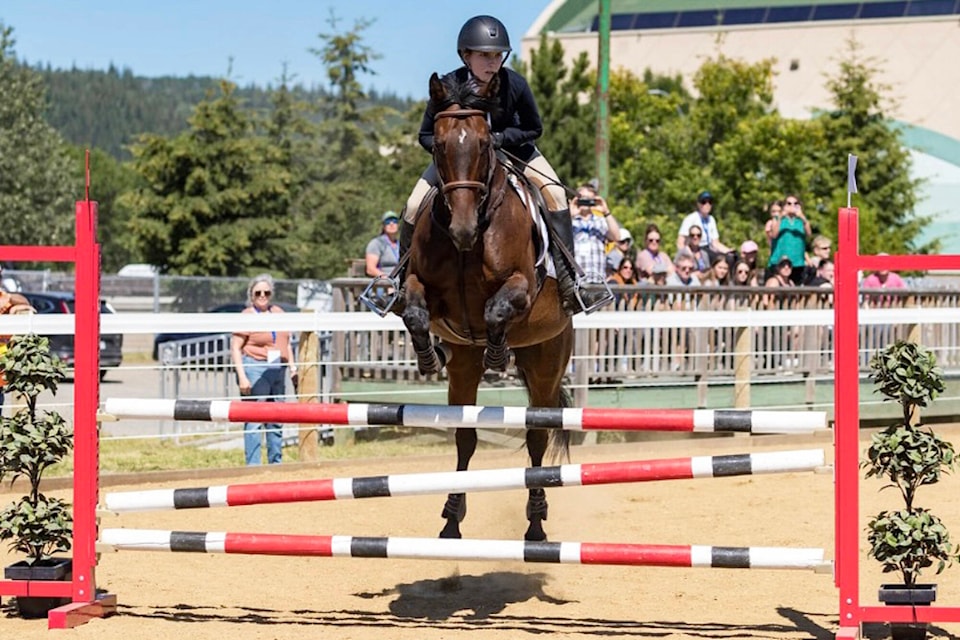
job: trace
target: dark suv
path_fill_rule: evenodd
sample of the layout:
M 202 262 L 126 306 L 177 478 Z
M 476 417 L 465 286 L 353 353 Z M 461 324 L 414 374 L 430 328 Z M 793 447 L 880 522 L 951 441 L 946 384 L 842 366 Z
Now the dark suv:
M 36 310 L 38 314 L 75 314 L 75 294 L 66 292 L 45 292 L 41 293 L 27 292 L 20 292 Z M 118 367 L 122 361 L 122 335 L 100 335 L 100 364 L 101 368 L 99 374 L 101 380 L 105 378 L 107 368 Z M 74 335 L 69 335 L 49 335 L 51 353 L 55 355 L 69 367 L 74 367 Z M 115 313 L 114 309 L 106 302 L 101 299 L 100 306 L 100 314 Z

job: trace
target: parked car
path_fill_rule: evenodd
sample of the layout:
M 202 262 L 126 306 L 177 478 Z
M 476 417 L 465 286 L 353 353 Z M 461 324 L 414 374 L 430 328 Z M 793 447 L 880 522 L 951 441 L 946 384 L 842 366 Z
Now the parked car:
M 75 294 L 67 292 L 20 292 L 36 310 L 38 314 L 75 314 Z M 100 379 L 103 380 L 109 368 L 118 367 L 122 362 L 122 352 L 123 336 L 120 334 L 100 335 Z M 75 362 L 74 353 L 74 335 L 69 335 L 49 335 L 51 353 L 55 355 L 69 367 L 73 367 Z M 106 301 L 100 300 L 100 314 L 116 313 L 114 309 Z
M 161 333 L 155 335 L 152 355 L 154 360 L 159 360 L 160 345 L 166 342 L 196 338 L 207 336 L 211 336 L 222 335 L 219 333 Z M 240 313 L 247 305 L 242 302 L 234 302 L 220 305 L 208 310 L 207 313 Z M 275 304 L 280 307 L 286 312 L 300 312 L 300 310 L 296 305 L 280 302 L 276 302 Z M 209 353 L 212 349 L 201 349 L 198 351 Z

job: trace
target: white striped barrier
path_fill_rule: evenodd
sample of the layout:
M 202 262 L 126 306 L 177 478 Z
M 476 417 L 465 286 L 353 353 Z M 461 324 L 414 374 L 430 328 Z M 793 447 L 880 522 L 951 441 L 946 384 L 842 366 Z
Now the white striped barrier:
M 656 460 L 564 465 L 545 467 L 390 475 L 354 478 L 335 478 L 290 482 L 226 485 L 208 487 L 109 493 L 105 495 L 106 510 L 117 512 L 243 506 L 260 504 L 336 500 L 428 494 L 595 485 L 803 471 L 810 471 L 824 465 L 824 451 L 817 449 L 791 451 L 692 457 Z
M 798 411 L 651 409 L 621 408 L 552 408 L 344 403 L 271 403 L 218 400 L 175 400 L 112 398 L 105 401 L 105 414 L 124 419 L 168 419 L 243 423 L 312 424 L 449 428 L 473 427 L 482 428 L 556 429 L 580 431 L 652 431 L 745 432 L 755 434 L 804 434 L 827 428 L 826 412 Z
M 494 540 L 296 535 L 127 529 L 102 529 L 97 550 L 125 550 L 299 556 L 496 561 L 519 561 L 533 563 L 729 568 L 738 569 L 789 569 L 824 570 L 823 548 L 738 547 L 572 542 L 541 542 Z

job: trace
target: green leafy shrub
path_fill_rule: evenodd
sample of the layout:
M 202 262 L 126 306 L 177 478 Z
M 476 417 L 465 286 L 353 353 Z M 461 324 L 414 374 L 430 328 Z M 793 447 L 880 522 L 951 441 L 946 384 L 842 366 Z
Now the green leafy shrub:
M 899 341 L 873 356 L 870 363 L 872 381 L 885 400 L 900 402 L 903 419 L 874 435 L 861 468 L 866 469 L 865 477 L 885 478 L 890 482 L 881 489 L 897 487 L 904 502 L 904 509 L 896 511 L 882 511 L 870 520 L 867 526 L 870 555 L 881 563 L 884 572 L 900 572 L 904 584 L 909 587 L 914 586 L 923 570 L 936 564 L 938 575 L 957 557 L 957 549 L 951 544 L 949 533 L 939 518 L 927 510 L 914 505 L 917 490 L 922 486 L 934 484 L 956 465 L 953 445 L 919 423 L 918 408 L 926 406 L 944 391 L 943 375 L 933 353 L 913 343 Z
M 45 338 L 32 334 L 13 338 L 7 351 L 0 356 L 0 366 L 6 377 L 6 391 L 21 395 L 27 406 L 10 416 L 0 418 L 0 481 L 8 477 L 12 482 L 21 477 L 27 478 L 30 486 L 30 493 L 0 511 L 0 540 L 12 541 L 9 548 L 27 554 L 30 564 L 44 560 L 53 555 L 70 550 L 72 520 L 67 503 L 60 499 L 47 497 L 40 492 L 40 482 L 45 470 L 63 459 L 73 448 L 73 433 L 59 412 L 37 411 L 37 399 L 44 390 L 56 393 L 58 385 L 65 377 L 63 364 L 49 352 L 49 341 Z

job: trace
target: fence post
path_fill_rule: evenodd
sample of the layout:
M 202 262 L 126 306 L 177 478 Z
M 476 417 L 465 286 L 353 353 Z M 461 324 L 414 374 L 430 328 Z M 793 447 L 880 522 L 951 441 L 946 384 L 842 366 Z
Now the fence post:
M 734 395 L 734 408 L 751 408 L 750 387 L 753 365 L 752 342 L 752 327 L 746 326 L 741 326 L 736 329 L 734 367 L 735 372 Z
M 320 390 L 318 370 L 319 366 L 319 340 L 316 332 L 312 331 L 301 332 L 297 356 L 299 385 L 296 390 L 298 401 L 302 403 L 317 402 Z M 318 458 L 318 425 L 308 424 L 300 424 L 298 433 L 299 437 L 299 462 L 316 462 Z

